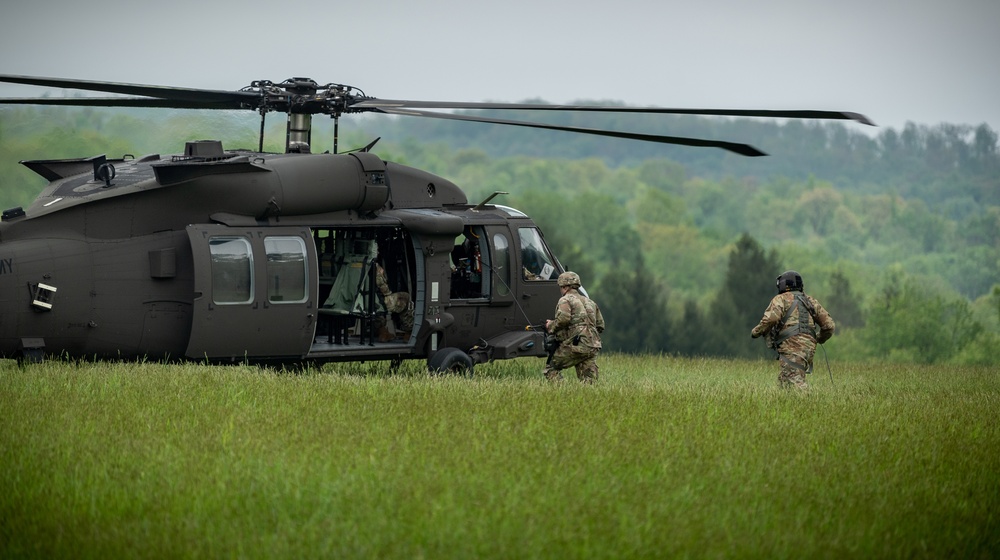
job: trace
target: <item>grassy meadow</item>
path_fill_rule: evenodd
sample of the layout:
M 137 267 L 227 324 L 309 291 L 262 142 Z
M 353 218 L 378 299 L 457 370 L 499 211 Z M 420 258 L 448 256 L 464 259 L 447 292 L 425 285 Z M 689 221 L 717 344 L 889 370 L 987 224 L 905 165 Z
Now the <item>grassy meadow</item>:
M 794 558 L 993 558 L 1000 555 L 1000 374 L 990 369 L 831 362 L 832 382 L 821 354 L 807 395 L 777 388 L 777 362 L 612 355 L 601 356 L 602 379 L 593 387 L 569 380 L 553 386 L 540 378 L 541 360 L 527 359 L 478 366 L 474 378 L 428 377 L 421 362 L 409 362 L 390 375 L 387 363 L 335 364 L 299 373 L 233 366 L 52 362 L 19 367 L 14 361 L 0 363 L 0 558 L 656 558 L 689 557 Z

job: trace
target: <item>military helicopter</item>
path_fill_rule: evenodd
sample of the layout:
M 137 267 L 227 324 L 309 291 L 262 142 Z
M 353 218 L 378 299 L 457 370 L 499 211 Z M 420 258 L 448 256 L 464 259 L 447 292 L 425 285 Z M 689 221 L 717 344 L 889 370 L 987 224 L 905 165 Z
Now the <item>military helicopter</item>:
M 282 82 L 256 81 L 237 91 L 225 91 L 0 74 L 0 82 L 121 94 L 129 97 L 5 98 L 3 104 L 251 110 L 261 114 L 258 150 L 228 149 L 216 140 L 188 140 L 183 154 L 20 161 L 50 182 L 29 207 L 3 210 L 0 226 L 0 357 L 37 361 L 48 355 L 87 359 L 166 360 L 300 364 L 344 361 L 424 359 L 431 370 L 471 373 L 476 364 L 524 356 L 545 356 L 542 333 L 529 327 L 550 317 L 560 293 L 555 279 L 566 268 L 550 250 L 538 225 L 522 211 L 485 200 L 473 204 L 455 183 L 421 170 L 380 159 L 369 148 L 339 154 L 337 135 L 341 115 L 364 112 L 509 125 L 697 147 L 715 147 L 751 157 L 765 155 L 754 147 L 737 143 L 505 120 L 430 109 L 471 109 L 616 112 L 852 120 L 871 125 L 865 116 L 848 112 L 688 109 L 390 100 L 371 97 L 351 86 L 295 77 Z M 286 114 L 285 153 L 263 152 L 265 116 L 272 111 Z M 315 154 L 311 143 L 312 115 L 334 118 L 334 150 Z

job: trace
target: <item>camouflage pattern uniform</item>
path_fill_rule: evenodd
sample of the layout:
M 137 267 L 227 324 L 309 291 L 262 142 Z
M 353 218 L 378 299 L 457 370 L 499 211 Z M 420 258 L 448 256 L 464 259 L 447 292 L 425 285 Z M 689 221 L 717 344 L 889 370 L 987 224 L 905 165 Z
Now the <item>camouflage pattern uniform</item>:
M 399 313 L 402 338 L 408 339 L 413 329 L 414 313 L 410 300 L 410 295 L 406 292 L 392 292 L 388 284 L 386 272 L 381 265 L 376 265 L 376 287 L 382 295 L 387 313 Z M 388 331 L 386 327 L 386 318 L 380 315 L 375 320 L 375 326 L 382 341 L 389 340 Z
M 834 334 L 835 323 L 829 314 L 816 299 L 799 291 L 786 291 L 775 296 L 767 307 L 761 320 L 751 331 L 751 337 L 756 338 L 763 335 L 768 335 L 768 344 L 777 351 L 780 362 L 779 385 L 785 388 L 792 387 L 807 389 L 806 374 L 812 371 L 813 359 L 817 343 L 822 344 Z M 818 337 L 815 333 L 817 325 L 821 328 Z
M 598 379 L 599 369 L 595 359 L 602 346 L 600 335 L 605 327 L 604 320 L 597 303 L 577 291 L 580 286 L 578 275 L 571 272 L 563 272 L 559 278 L 560 286 L 568 287 L 568 291 L 558 301 L 555 312 L 555 318 L 548 323 L 547 332 L 555 336 L 560 343 L 543 371 L 545 377 L 551 381 L 562 380 L 561 370 L 574 365 L 578 378 L 582 383 L 592 384 Z

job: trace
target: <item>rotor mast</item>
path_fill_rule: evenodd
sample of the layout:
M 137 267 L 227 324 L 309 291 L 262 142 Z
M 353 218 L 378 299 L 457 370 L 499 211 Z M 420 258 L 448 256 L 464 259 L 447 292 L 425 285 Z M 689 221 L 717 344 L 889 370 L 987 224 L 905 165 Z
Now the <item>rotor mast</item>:
M 308 78 L 296 77 L 285 81 L 280 86 L 289 94 L 286 125 L 286 136 L 285 153 L 309 153 L 311 148 L 312 113 L 301 110 L 311 99 L 316 99 L 319 86 L 314 80 Z
M 340 84 L 328 84 L 321 86 L 311 78 L 294 77 L 277 84 L 263 80 L 254 82 L 242 91 L 257 93 L 259 97 L 254 101 L 256 108 L 261 115 L 261 123 L 259 149 L 263 152 L 264 117 L 268 111 L 284 111 L 286 115 L 286 130 L 285 153 L 309 153 L 312 148 L 312 115 L 317 114 L 328 114 L 334 121 L 333 153 L 337 153 L 339 146 L 339 116 L 347 111 L 350 104 L 358 101 L 358 97 L 352 94 L 353 87 Z

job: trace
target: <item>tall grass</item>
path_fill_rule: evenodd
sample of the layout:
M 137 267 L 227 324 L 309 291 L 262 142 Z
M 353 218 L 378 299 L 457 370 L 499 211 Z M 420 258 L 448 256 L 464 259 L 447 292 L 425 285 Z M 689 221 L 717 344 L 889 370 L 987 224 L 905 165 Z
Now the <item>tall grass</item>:
M 596 386 L 542 381 L 540 360 L 530 359 L 479 366 L 473 379 L 428 376 L 416 361 L 389 375 L 387 363 L 345 364 L 293 373 L 239 366 L 51 362 L 22 368 L 9 361 L 0 366 L 0 557 L 242 557 L 420 558 L 905 557 L 994 557 L 1000 553 L 1000 378 L 994 370 L 832 363 L 833 382 L 819 367 L 808 395 L 778 389 L 776 363 L 612 355 L 601 357 L 602 378 Z

